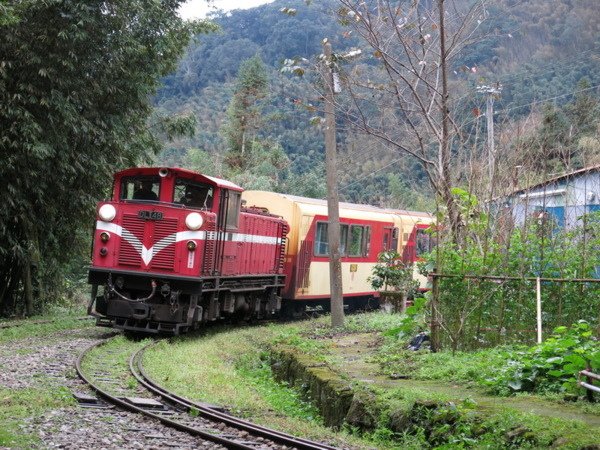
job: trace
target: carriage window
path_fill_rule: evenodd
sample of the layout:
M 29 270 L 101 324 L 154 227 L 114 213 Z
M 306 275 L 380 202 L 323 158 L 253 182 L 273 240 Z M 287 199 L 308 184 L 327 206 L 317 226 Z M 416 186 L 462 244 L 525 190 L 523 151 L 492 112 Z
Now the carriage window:
M 229 197 L 227 213 L 227 228 L 238 228 L 238 223 L 240 210 L 241 196 L 240 192 L 229 191 Z
M 173 202 L 194 208 L 211 209 L 213 201 L 213 187 L 209 185 L 182 178 L 177 178 L 175 182 Z
M 328 224 L 325 222 L 317 222 L 314 250 L 315 255 L 319 255 L 323 256 L 328 255 L 329 251 L 327 229 L 328 231 Z
M 430 235 L 426 231 L 425 229 L 417 229 L 416 236 L 416 256 L 418 257 L 426 253 L 430 252 L 432 244 Z
M 343 255 L 347 255 L 347 246 L 348 240 L 349 226 L 341 223 L 340 228 L 340 254 Z
M 125 177 L 121 180 L 120 193 L 120 199 L 123 200 L 148 201 L 158 201 L 160 192 L 160 178 L 153 176 L 138 176 L 136 177 Z
M 350 228 L 350 232 L 348 250 L 348 256 L 362 256 L 363 252 L 363 241 L 365 233 L 364 234 L 365 228 L 362 226 L 358 226 L 352 225 Z

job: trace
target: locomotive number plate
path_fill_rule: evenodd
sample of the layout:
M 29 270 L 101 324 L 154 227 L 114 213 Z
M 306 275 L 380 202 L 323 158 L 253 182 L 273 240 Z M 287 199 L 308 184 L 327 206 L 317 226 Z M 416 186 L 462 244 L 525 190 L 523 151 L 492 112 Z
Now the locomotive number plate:
M 140 210 L 139 212 L 138 210 L 138 218 L 145 220 L 162 220 L 163 218 L 163 212 L 153 211 Z

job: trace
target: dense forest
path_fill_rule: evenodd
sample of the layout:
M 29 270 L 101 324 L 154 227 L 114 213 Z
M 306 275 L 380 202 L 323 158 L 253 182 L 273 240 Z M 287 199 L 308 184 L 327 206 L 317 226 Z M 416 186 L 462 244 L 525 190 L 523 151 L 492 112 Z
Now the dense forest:
M 221 30 L 190 45 L 176 72 L 164 79 L 164 86 L 156 97 L 156 108 L 163 113 L 196 115 L 197 131 L 193 137 L 168 143 L 159 158 L 160 163 L 190 166 L 198 170 L 232 178 L 248 187 L 281 190 L 303 195 L 324 196 L 322 129 L 312 119 L 320 113 L 320 97 L 315 69 L 323 38 L 328 38 L 339 54 L 354 47 L 363 50 L 364 57 L 350 65 L 366 67 L 370 77 L 378 78 L 377 59 L 342 16 L 343 8 L 338 1 L 309 2 L 280 0 L 264 6 L 214 16 Z M 477 92 L 478 84 L 501 83 L 502 91 L 495 101 L 496 136 L 505 162 L 511 166 L 526 163 L 519 155 L 535 153 L 550 155 L 532 167 L 542 178 L 548 173 L 562 172 L 598 162 L 598 93 L 600 60 L 599 15 L 595 0 L 549 2 L 542 0 L 504 0 L 489 3 L 478 21 L 480 25 L 476 38 L 452 60 L 452 96 L 460 100 L 458 106 L 463 112 L 464 131 L 470 135 L 485 134 L 485 118 L 474 120 L 485 110 L 485 97 Z M 418 209 L 432 208 L 432 202 L 423 171 L 418 162 L 399 154 L 355 130 L 339 116 L 340 192 L 344 200 Z M 279 163 L 277 179 L 268 176 L 271 167 L 231 167 L 225 160 L 229 147 L 224 131 L 241 63 L 253 57 L 258 58 L 264 63 L 268 84 L 267 94 L 259 100 L 262 118 L 260 125 L 252 129 L 252 136 L 260 150 L 257 160 L 264 161 L 264 147 L 282 149 L 287 160 Z M 302 79 L 281 72 L 285 60 L 305 58 L 305 74 Z

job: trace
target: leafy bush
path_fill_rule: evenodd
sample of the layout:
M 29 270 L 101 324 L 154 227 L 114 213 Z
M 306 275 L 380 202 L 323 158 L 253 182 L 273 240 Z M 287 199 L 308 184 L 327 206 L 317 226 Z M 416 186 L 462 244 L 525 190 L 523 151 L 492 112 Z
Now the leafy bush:
M 584 321 L 580 321 L 569 328 L 562 326 L 555 329 L 554 334 L 543 343 L 527 349 L 522 349 L 506 352 L 507 363 L 504 367 L 499 369 L 495 375 L 484 381 L 494 392 L 504 395 L 509 395 L 517 392 L 562 393 L 578 393 L 577 378 L 578 372 L 589 367 L 595 371 L 600 371 L 600 343 L 593 335 L 590 325 Z
M 378 255 L 378 263 L 372 268 L 372 276 L 368 277 L 368 281 L 373 289 L 378 290 L 394 290 L 402 292 L 407 296 L 412 296 L 418 287 L 418 281 L 413 279 L 413 266 L 403 263 L 402 259 L 400 254 L 394 251 L 384 251 Z

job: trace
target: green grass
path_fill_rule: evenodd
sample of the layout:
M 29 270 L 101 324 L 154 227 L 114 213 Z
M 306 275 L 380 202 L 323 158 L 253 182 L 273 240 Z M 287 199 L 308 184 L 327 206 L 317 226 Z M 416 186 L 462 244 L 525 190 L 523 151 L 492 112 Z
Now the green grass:
M 288 344 L 295 343 L 305 350 L 326 353 L 323 343 L 312 342 L 300 334 L 310 321 L 299 325 L 269 325 L 241 328 L 230 331 L 212 329 L 204 336 L 187 336 L 160 343 L 145 353 L 144 365 L 148 374 L 157 382 L 185 397 L 226 407 L 235 415 L 249 418 L 255 422 L 303 437 L 332 442 L 338 445 L 351 443 L 355 448 L 367 448 L 373 445 L 343 432 L 337 434 L 323 426 L 315 408 L 302 400 L 296 391 L 273 380 L 266 352 L 268 346 L 274 342 Z
M 6 389 L 0 387 L 0 446 L 23 448 L 31 448 L 38 440 L 37 436 L 24 434 L 19 425 L 23 419 L 30 417 L 37 417 L 42 415 L 47 411 L 54 409 L 74 406 L 76 402 L 68 389 L 63 387 L 50 388 Z
M 81 309 L 75 309 L 73 310 L 56 311 L 51 314 L 42 316 L 36 316 L 23 320 L 6 320 L 0 321 L 3 324 L 18 324 L 19 326 L 4 328 L 0 328 L 0 343 L 31 337 L 43 337 L 62 330 L 76 329 L 90 327 L 94 325 L 93 320 L 78 320 L 86 316 L 86 312 Z M 47 323 L 35 323 L 42 321 L 51 321 Z

